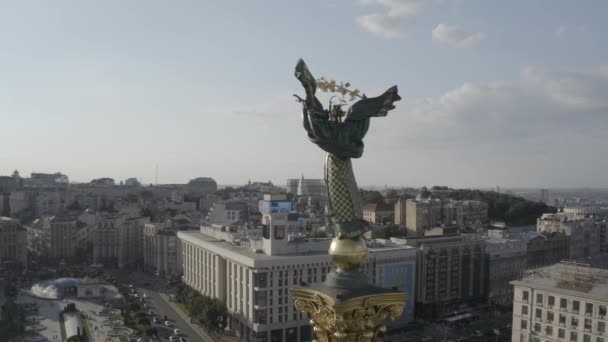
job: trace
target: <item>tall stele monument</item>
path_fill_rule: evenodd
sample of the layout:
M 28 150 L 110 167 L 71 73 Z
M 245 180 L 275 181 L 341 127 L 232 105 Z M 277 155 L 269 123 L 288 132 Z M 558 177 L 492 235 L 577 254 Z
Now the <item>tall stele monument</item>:
M 328 187 L 330 211 L 336 234 L 330 246 L 329 252 L 335 264 L 335 270 L 329 273 L 324 283 L 291 289 L 296 308 L 310 315 L 317 342 L 350 341 L 381 341 L 385 328 L 384 323 L 387 318 L 397 318 L 402 314 L 407 298 L 407 293 L 371 286 L 361 267 L 367 255 L 367 247 L 361 236 L 370 229 L 368 223 L 362 219 L 362 204 L 352 167 L 351 159 L 362 157 L 364 144 L 362 140 L 368 130 L 371 117 L 382 117 L 395 108 L 393 103 L 400 100 L 396 85 L 378 97 L 370 98 L 348 89 L 349 85 L 321 79 L 315 80 L 304 61 L 299 59 L 295 69 L 295 75 L 307 93 L 305 98 L 294 95 L 303 105 L 303 124 L 309 139 L 327 153 L 325 168 L 325 180 Z M 315 95 L 317 88 L 350 96 L 351 100 L 360 97 L 346 112 L 341 108 L 347 102 L 343 99 L 325 109 Z

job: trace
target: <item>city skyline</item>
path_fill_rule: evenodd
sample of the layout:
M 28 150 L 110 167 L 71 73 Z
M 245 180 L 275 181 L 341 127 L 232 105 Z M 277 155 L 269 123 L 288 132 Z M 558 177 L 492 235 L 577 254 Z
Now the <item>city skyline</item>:
M 200 176 L 211 176 L 221 184 L 242 184 L 248 179 L 283 184 L 286 178 L 320 178 L 324 153 L 310 148 L 301 125 L 300 108 L 290 95 L 301 91 L 292 69 L 300 56 L 322 76 L 348 81 L 371 97 L 379 94 L 386 85 L 397 84 L 403 99 L 386 119 L 371 122 L 375 133 L 366 140 L 366 156 L 354 161 L 360 185 L 448 185 L 452 187 L 542 187 L 546 188 L 607 187 L 608 162 L 602 158 L 608 124 L 608 62 L 606 47 L 599 43 L 608 25 L 603 19 L 608 3 L 590 0 L 583 5 L 566 1 L 490 3 L 481 1 L 364 0 L 352 1 L 268 2 L 266 7 L 238 1 L 204 4 L 193 1 L 176 6 L 154 1 L 75 3 L 67 1 L 5 4 L 0 14 L 0 36 L 4 46 L 0 55 L 0 118 L 4 129 L 0 137 L 0 175 L 9 175 L 16 169 L 25 177 L 31 172 L 63 172 L 80 183 L 105 176 L 121 180 L 135 176 L 147 184 L 155 182 L 155 165 L 159 165 L 158 183 L 183 183 Z

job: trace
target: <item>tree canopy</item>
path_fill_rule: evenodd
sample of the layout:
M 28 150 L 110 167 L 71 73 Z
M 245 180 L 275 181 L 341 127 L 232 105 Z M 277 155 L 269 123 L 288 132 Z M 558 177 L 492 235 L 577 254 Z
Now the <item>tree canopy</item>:
M 510 225 L 531 225 L 536 223 L 536 219 L 544 213 L 556 212 L 556 208 L 547 205 L 541 202 L 536 202 L 527 200 L 521 197 L 491 191 L 469 190 L 455 190 L 449 197 L 456 200 L 474 200 L 484 202 L 488 204 L 488 216 L 490 220 L 497 221 L 503 221 Z
M 384 203 L 384 198 L 380 192 L 371 190 L 366 190 L 360 189 L 360 193 L 363 203 L 373 203 L 377 204 Z
M 324 238 L 328 237 L 328 235 L 325 231 L 321 230 L 316 230 L 312 232 L 309 235 L 310 238 Z
M 391 237 L 404 236 L 406 235 L 406 231 L 398 226 L 393 224 L 390 224 L 390 225 L 375 231 L 374 230 L 372 234 L 374 238 L 385 239 L 390 239 Z

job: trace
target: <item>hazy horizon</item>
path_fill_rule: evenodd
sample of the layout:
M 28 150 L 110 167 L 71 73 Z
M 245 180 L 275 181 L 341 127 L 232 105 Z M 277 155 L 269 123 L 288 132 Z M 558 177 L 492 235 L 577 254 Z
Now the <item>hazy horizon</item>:
M 316 77 L 323 76 L 349 82 L 371 97 L 396 84 L 402 99 L 386 118 L 372 118 L 363 158 L 353 161 L 359 185 L 378 184 L 445 185 L 458 188 L 565 188 L 608 187 L 608 160 L 603 158 L 608 141 L 608 49 L 602 42 L 608 29 L 608 2 L 600 0 L 581 2 L 554 0 L 495 2 L 476 0 L 394 0 L 268 1 L 263 3 L 236 1 L 209 2 L 119 1 L 78 2 L 62 1 L 6 1 L 0 12 L 0 128 L 0 175 L 10 175 L 16 168 L 24 177 L 33 172 L 65 172 L 73 181 L 88 182 L 93 178 L 112 177 L 118 182 L 132 176 L 147 184 L 155 182 L 155 165 L 159 165 L 158 183 L 184 183 L 193 178 L 207 175 L 221 184 L 244 184 L 250 179 L 284 185 L 286 178 L 323 178 L 324 153 L 308 141 L 301 125 L 300 107 L 291 94 L 304 94 L 292 71 L 297 60 L 303 57 Z

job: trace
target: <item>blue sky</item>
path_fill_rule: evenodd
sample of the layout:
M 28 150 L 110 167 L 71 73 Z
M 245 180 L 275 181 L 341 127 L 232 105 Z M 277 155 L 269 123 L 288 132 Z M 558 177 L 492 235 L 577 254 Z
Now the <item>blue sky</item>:
M 314 75 L 348 81 L 371 97 L 396 83 L 403 99 L 386 118 L 373 119 L 363 157 L 354 164 L 360 185 L 379 185 L 522 186 L 564 187 L 577 186 L 608 186 L 605 149 L 608 144 L 608 48 L 606 44 L 608 1 L 573 1 L 549 0 L 503 1 L 449 0 L 203 1 L 3 1 L 0 12 L 0 174 L 62 171 L 78 182 L 108 175 L 118 180 L 133 176 L 152 183 L 156 163 L 159 167 L 159 182 L 183 182 L 198 176 L 212 176 L 221 184 L 238 184 L 251 180 L 271 180 L 282 185 L 285 179 L 299 176 L 322 177 L 323 153 L 307 141 L 300 120 L 300 109 L 290 94 L 303 93 L 292 71 L 298 58 L 304 57 Z

